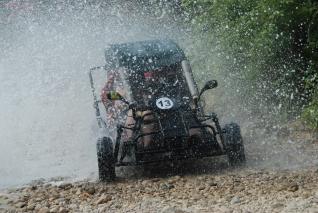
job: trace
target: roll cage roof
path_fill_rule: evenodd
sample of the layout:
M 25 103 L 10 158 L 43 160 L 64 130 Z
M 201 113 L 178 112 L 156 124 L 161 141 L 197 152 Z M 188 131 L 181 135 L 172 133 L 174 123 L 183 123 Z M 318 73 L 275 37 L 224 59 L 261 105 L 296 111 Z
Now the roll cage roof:
M 171 40 L 151 40 L 147 41 L 143 41 L 126 43 L 118 44 L 112 44 L 107 47 L 105 51 L 106 67 L 110 69 L 114 68 L 123 67 L 136 71 L 141 71 L 154 70 L 158 68 L 168 66 L 182 61 L 186 59 L 184 53 L 180 47 L 176 43 Z

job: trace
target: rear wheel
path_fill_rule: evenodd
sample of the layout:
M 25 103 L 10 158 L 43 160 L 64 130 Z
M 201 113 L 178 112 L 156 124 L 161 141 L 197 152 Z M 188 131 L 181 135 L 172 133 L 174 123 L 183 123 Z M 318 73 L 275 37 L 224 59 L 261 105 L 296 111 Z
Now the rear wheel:
M 97 158 L 98 162 L 99 178 L 100 181 L 111 181 L 115 179 L 115 161 L 113 151 L 113 146 L 112 141 L 109 137 L 104 137 L 97 140 Z
M 228 159 L 230 166 L 239 166 L 245 164 L 246 161 L 244 148 L 243 141 L 239 125 L 235 123 L 231 123 L 226 125 L 225 124 L 224 131 L 225 149 L 227 153 Z

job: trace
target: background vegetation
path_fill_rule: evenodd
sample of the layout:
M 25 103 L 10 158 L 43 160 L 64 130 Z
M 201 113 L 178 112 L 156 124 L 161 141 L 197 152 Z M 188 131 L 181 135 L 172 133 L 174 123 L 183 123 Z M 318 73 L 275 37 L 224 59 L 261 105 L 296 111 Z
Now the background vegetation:
M 208 70 L 211 74 L 220 78 L 223 83 L 236 99 L 240 100 L 240 107 L 251 113 L 256 113 L 261 110 L 273 113 L 280 119 L 289 119 L 301 116 L 314 127 L 318 129 L 318 2 L 310 0 L 189 0 L 183 0 L 182 5 L 185 10 L 188 24 L 195 30 L 197 41 L 190 53 L 196 70 Z

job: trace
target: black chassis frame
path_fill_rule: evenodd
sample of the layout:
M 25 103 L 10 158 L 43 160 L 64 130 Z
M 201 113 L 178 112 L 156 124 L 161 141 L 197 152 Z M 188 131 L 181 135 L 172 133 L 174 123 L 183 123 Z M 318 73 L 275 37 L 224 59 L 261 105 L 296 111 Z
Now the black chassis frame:
M 121 166 L 140 165 L 162 161 L 173 161 L 216 156 L 226 154 L 224 148 L 224 140 L 223 133 L 216 114 L 214 113 L 207 115 L 198 116 L 196 111 L 190 110 L 180 112 L 181 120 L 184 120 L 184 114 L 190 113 L 196 120 L 197 125 L 187 127 L 184 121 L 183 125 L 176 128 L 162 130 L 163 128 L 160 122 L 160 114 L 155 109 L 150 113 L 148 113 L 140 117 L 135 117 L 135 122 L 134 127 L 130 127 L 122 125 L 117 125 L 117 137 L 115 143 L 114 158 L 115 156 L 116 166 Z M 161 147 L 147 148 L 140 147 L 137 145 L 138 139 L 148 135 L 153 135 L 158 136 L 166 140 Z M 145 121 L 145 117 L 150 116 L 151 114 L 159 124 L 160 129 L 149 133 L 140 133 L 141 126 Z M 188 140 L 189 138 L 189 129 L 200 129 L 203 134 L 202 141 L 191 145 Z M 122 149 L 122 153 L 119 160 L 119 149 L 121 141 L 121 136 L 124 129 L 128 129 L 133 130 L 133 140 L 123 142 Z M 135 149 L 135 161 L 124 162 L 124 159 L 131 148 Z M 187 134 L 179 135 L 176 137 L 165 137 L 165 133 L 170 131 L 179 132 L 187 132 Z M 209 120 L 213 120 L 215 127 L 211 125 L 201 123 Z M 218 142 L 218 134 L 221 145 Z M 212 131 L 207 131 L 208 128 Z
M 161 112 L 152 108 L 141 110 L 149 110 L 153 111 L 142 116 L 136 116 L 136 106 L 132 104 L 128 106 L 132 110 L 135 121 L 134 126 L 126 126 L 119 124 L 117 127 L 117 136 L 115 142 L 114 152 L 115 166 L 127 166 L 140 165 L 162 161 L 173 161 L 189 159 L 195 159 L 222 155 L 226 154 L 223 131 L 219 123 L 217 115 L 214 113 L 204 115 L 203 110 L 199 107 L 194 110 L 189 107 L 183 107 L 170 112 L 175 114 L 178 113 L 182 121 L 182 125 L 176 128 L 163 130 L 162 124 L 160 122 Z M 102 118 L 100 113 L 99 104 L 102 102 L 96 96 L 92 72 L 99 69 L 106 69 L 105 66 L 90 68 L 89 74 L 90 82 L 94 100 L 94 107 L 99 128 L 103 128 L 107 127 L 106 123 Z M 148 135 L 154 135 L 167 142 L 162 147 L 148 148 L 147 149 L 137 146 L 138 139 Z M 159 124 L 160 129 L 149 133 L 141 133 L 141 127 L 145 122 L 145 117 L 152 115 Z M 191 129 L 199 129 L 203 132 L 200 142 L 193 144 L 189 144 L 188 140 L 190 136 L 188 131 Z M 125 128 L 133 131 L 132 140 L 123 142 L 121 155 L 119 159 L 119 152 L 122 134 Z M 134 160 L 130 161 L 123 161 L 131 149 L 135 150 Z M 170 131 L 181 133 L 176 137 L 166 137 L 165 134 Z M 191 116 L 194 122 L 186 124 L 184 116 Z M 215 126 L 203 123 L 209 120 L 212 120 Z M 172 147 L 171 144 L 178 144 Z M 208 131 L 209 128 L 212 131 Z

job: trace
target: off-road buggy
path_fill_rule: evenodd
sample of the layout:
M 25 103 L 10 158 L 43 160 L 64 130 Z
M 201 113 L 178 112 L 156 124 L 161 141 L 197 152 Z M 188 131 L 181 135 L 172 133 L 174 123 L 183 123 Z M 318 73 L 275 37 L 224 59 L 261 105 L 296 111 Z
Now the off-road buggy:
M 190 65 L 186 58 L 184 53 L 177 44 L 170 40 L 155 40 L 111 45 L 105 51 L 106 62 L 105 66 L 90 68 L 89 76 L 94 99 L 94 105 L 98 123 L 101 133 L 97 141 L 97 152 L 99 175 L 100 180 L 113 180 L 115 176 L 115 167 L 134 165 L 140 165 L 162 161 L 177 161 L 192 158 L 199 158 L 222 155 L 228 155 L 229 165 L 239 165 L 245 162 L 244 148 L 239 126 L 235 123 L 226 124 L 222 129 L 215 113 L 205 114 L 200 99 L 203 93 L 207 90 L 217 87 L 217 81 L 213 80 L 207 81 L 202 90 L 198 89 L 193 77 Z M 103 90 L 101 85 L 112 79 L 112 83 L 107 90 Z M 102 100 L 97 92 L 98 85 L 107 100 Z M 96 78 L 96 73 L 102 74 Z

